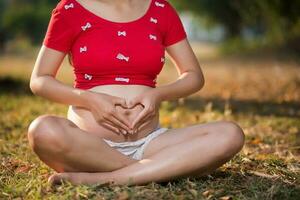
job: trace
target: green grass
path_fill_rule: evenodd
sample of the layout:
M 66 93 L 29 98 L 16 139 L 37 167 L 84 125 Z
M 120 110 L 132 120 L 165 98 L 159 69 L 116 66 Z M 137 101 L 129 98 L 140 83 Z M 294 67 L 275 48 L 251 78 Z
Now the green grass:
M 163 183 L 152 183 L 142 186 L 117 186 L 113 187 L 97 185 L 91 186 L 74 186 L 68 183 L 55 187 L 50 187 L 47 183 L 47 179 L 54 171 L 39 160 L 29 147 L 26 133 L 29 123 L 38 116 L 46 113 L 66 116 L 67 107 L 32 95 L 28 87 L 29 75 L 34 61 L 34 57 L 5 56 L 0 58 L 0 164 L 0 199 L 155 199 L 285 199 L 299 199 L 300 195 L 300 101 L 300 65 L 292 61 L 281 61 L 274 58 L 270 60 L 241 60 L 237 58 L 205 57 L 202 53 L 199 57 L 206 77 L 206 85 L 200 92 L 178 101 L 164 102 L 160 110 L 161 116 L 161 122 L 163 126 L 173 128 L 183 127 L 193 124 L 221 120 L 233 120 L 239 123 L 246 133 L 246 144 L 240 153 L 227 163 L 210 175 L 200 178 L 181 179 Z M 176 79 L 176 72 L 168 62 L 159 79 L 160 84 Z M 71 69 L 65 63 L 59 74 L 59 78 L 67 83 L 72 83 Z

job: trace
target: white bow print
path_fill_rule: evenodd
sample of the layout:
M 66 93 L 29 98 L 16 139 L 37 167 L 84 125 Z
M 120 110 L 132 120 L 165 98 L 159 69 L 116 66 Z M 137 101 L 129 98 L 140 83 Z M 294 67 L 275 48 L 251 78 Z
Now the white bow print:
M 129 82 L 129 78 L 116 77 L 115 80 L 116 81 L 120 81 Z
M 83 31 L 84 30 L 85 32 L 86 29 L 91 27 L 91 25 L 88 21 L 86 24 L 86 25 L 81 27 Z
M 150 22 L 157 23 L 157 19 L 151 17 L 150 20 Z
M 162 3 L 160 3 L 156 1 L 155 4 L 156 6 L 160 7 L 164 7 L 166 5 Z
M 122 36 L 120 35 L 126 36 L 126 31 L 118 31 L 118 36 Z
M 74 4 L 72 3 L 68 4 L 70 5 L 65 5 L 64 7 L 66 10 L 70 8 L 74 8 Z
M 128 62 L 129 61 L 129 57 L 127 57 L 120 53 L 118 53 L 117 58 L 121 60 L 126 60 Z
M 80 53 L 85 52 L 87 51 L 87 47 L 85 45 L 84 47 L 80 47 Z
M 155 40 L 157 40 L 157 37 L 155 35 L 149 34 L 149 38 Z
M 92 79 L 92 75 L 84 74 L 84 78 L 90 80 Z

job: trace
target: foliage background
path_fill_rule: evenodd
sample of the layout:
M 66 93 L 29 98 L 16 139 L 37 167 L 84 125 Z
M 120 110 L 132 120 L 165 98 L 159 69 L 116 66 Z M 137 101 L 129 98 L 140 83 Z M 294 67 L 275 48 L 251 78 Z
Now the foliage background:
M 0 199 L 223 199 L 284 199 L 293 200 L 300 199 L 300 103 L 299 22 L 299 0 L 188 0 L 170 0 L 179 11 L 193 13 L 201 23 L 205 22 L 207 30 L 219 25 L 223 28 L 225 35 L 222 42 L 214 43 L 199 41 L 191 41 L 191 45 L 198 59 L 205 76 L 205 87 L 191 96 L 174 101 L 164 102 L 160 110 L 160 121 L 163 127 L 180 128 L 190 125 L 222 120 L 231 120 L 237 122 L 243 129 L 246 136 L 245 145 L 241 152 L 211 175 L 194 179 L 185 179 L 163 183 L 150 183 L 144 186 L 127 187 L 75 186 L 68 184 L 52 189 L 47 183 L 47 179 L 54 171 L 38 159 L 27 143 L 27 129 L 30 122 L 40 115 L 47 114 L 66 116 L 67 106 L 55 103 L 32 94 L 29 88 L 29 80 L 47 25 L 51 12 L 58 0 L 0 0 Z M 166 63 L 158 79 L 158 86 L 175 81 L 178 74 L 167 54 Z M 62 82 L 71 85 L 73 81 L 72 68 L 65 59 L 56 77 Z

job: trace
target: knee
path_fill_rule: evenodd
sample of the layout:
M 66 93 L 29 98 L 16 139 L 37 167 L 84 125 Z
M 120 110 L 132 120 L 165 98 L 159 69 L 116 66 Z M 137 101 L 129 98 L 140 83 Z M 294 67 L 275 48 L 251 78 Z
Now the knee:
M 58 117 L 57 116 L 47 115 L 42 115 L 33 120 L 29 126 L 28 129 L 27 135 L 29 142 L 30 145 L 34 151 L 42 150 L 46 149 L 50 149 L 57 152 L 61 152 L 67 150 L 67 143 L 65 140 L 64 135 L 65 135 L 63 130 L 62 125 Z
M 222 132 L 222 139 L 224 142 L 225 147 L 227 151 L 223 151 L 230 155 L 238 153 L 243 147 L 244 145 L 245 140 L 245 136 L 243 131 L 241 127 L 236 123 L 231 121 L 223 121 L 220 126 L 219 128 L 219 132 Z

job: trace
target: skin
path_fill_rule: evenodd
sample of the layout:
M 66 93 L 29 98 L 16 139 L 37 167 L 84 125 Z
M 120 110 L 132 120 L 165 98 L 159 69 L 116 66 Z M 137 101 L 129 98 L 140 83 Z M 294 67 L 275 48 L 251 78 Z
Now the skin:
M 169 84 L 154 88 L 141 85 L 107 85 L 97 86 L 88 90 L 77 89 L 64 84 L 55 79 L 56 74 L 66 53 L 58 51 L 42 46 L 39 53 L 31 76 L 30 87 L 34 94 L 44 97 L 50 100 L 70 106 L 67 118 L 51 115 L 43 115 L 38 117 L 29 125 L 28 132 L 29 143 L 32 149 L 43 162 L 56 171 L 48 180 L 50 184 L 58 184 L 65 179 L 75 184 L 92 184 L 96 183 L 120 185 L 124 184 L 135 185 L 147 184 L 151 181 L 168 181 L 179 177 L 202 176 L 210 173 L 232 158 L 244 145 L 244 134 L 241 128 L 236 123 L 228 121 L 211 122 L 206 124 L 197 124 L 182 128 L 168 130 L 151 141 L 146 148 L 142 160 L 136 160 L 122 154 L 108 145 L 102 138 L 109 139 L 116 142 L 133 141 L 144 137 L 154 130 L 158 123 L 158 117 L 159 106 L 161 102 L 185 97 L 200 90 L 204 84 L 204 79 L 202 71 L 188 40 L 187 38 L 165 48 L 178 72 L 179 76 L 177 80 Z M 117 12 L 125 22 L 135 18 L 126 18 L 126 13 L 132 16 L 139 16 L 135 13 L 143 13 L 138 8 L 134 14 L 132 8 L 125 6 L 123 11 L 116 9 L 123 4 L 116 0 L 110 3 L 111 14 Z M 90 1 L 91 5 L 96 2 L 100 4 L 109 4 L 109 1 Z M 136 3 L 139 1 L 121 1 L 126 5 Z M 118 129 L 125 132 L 117 132 Z

